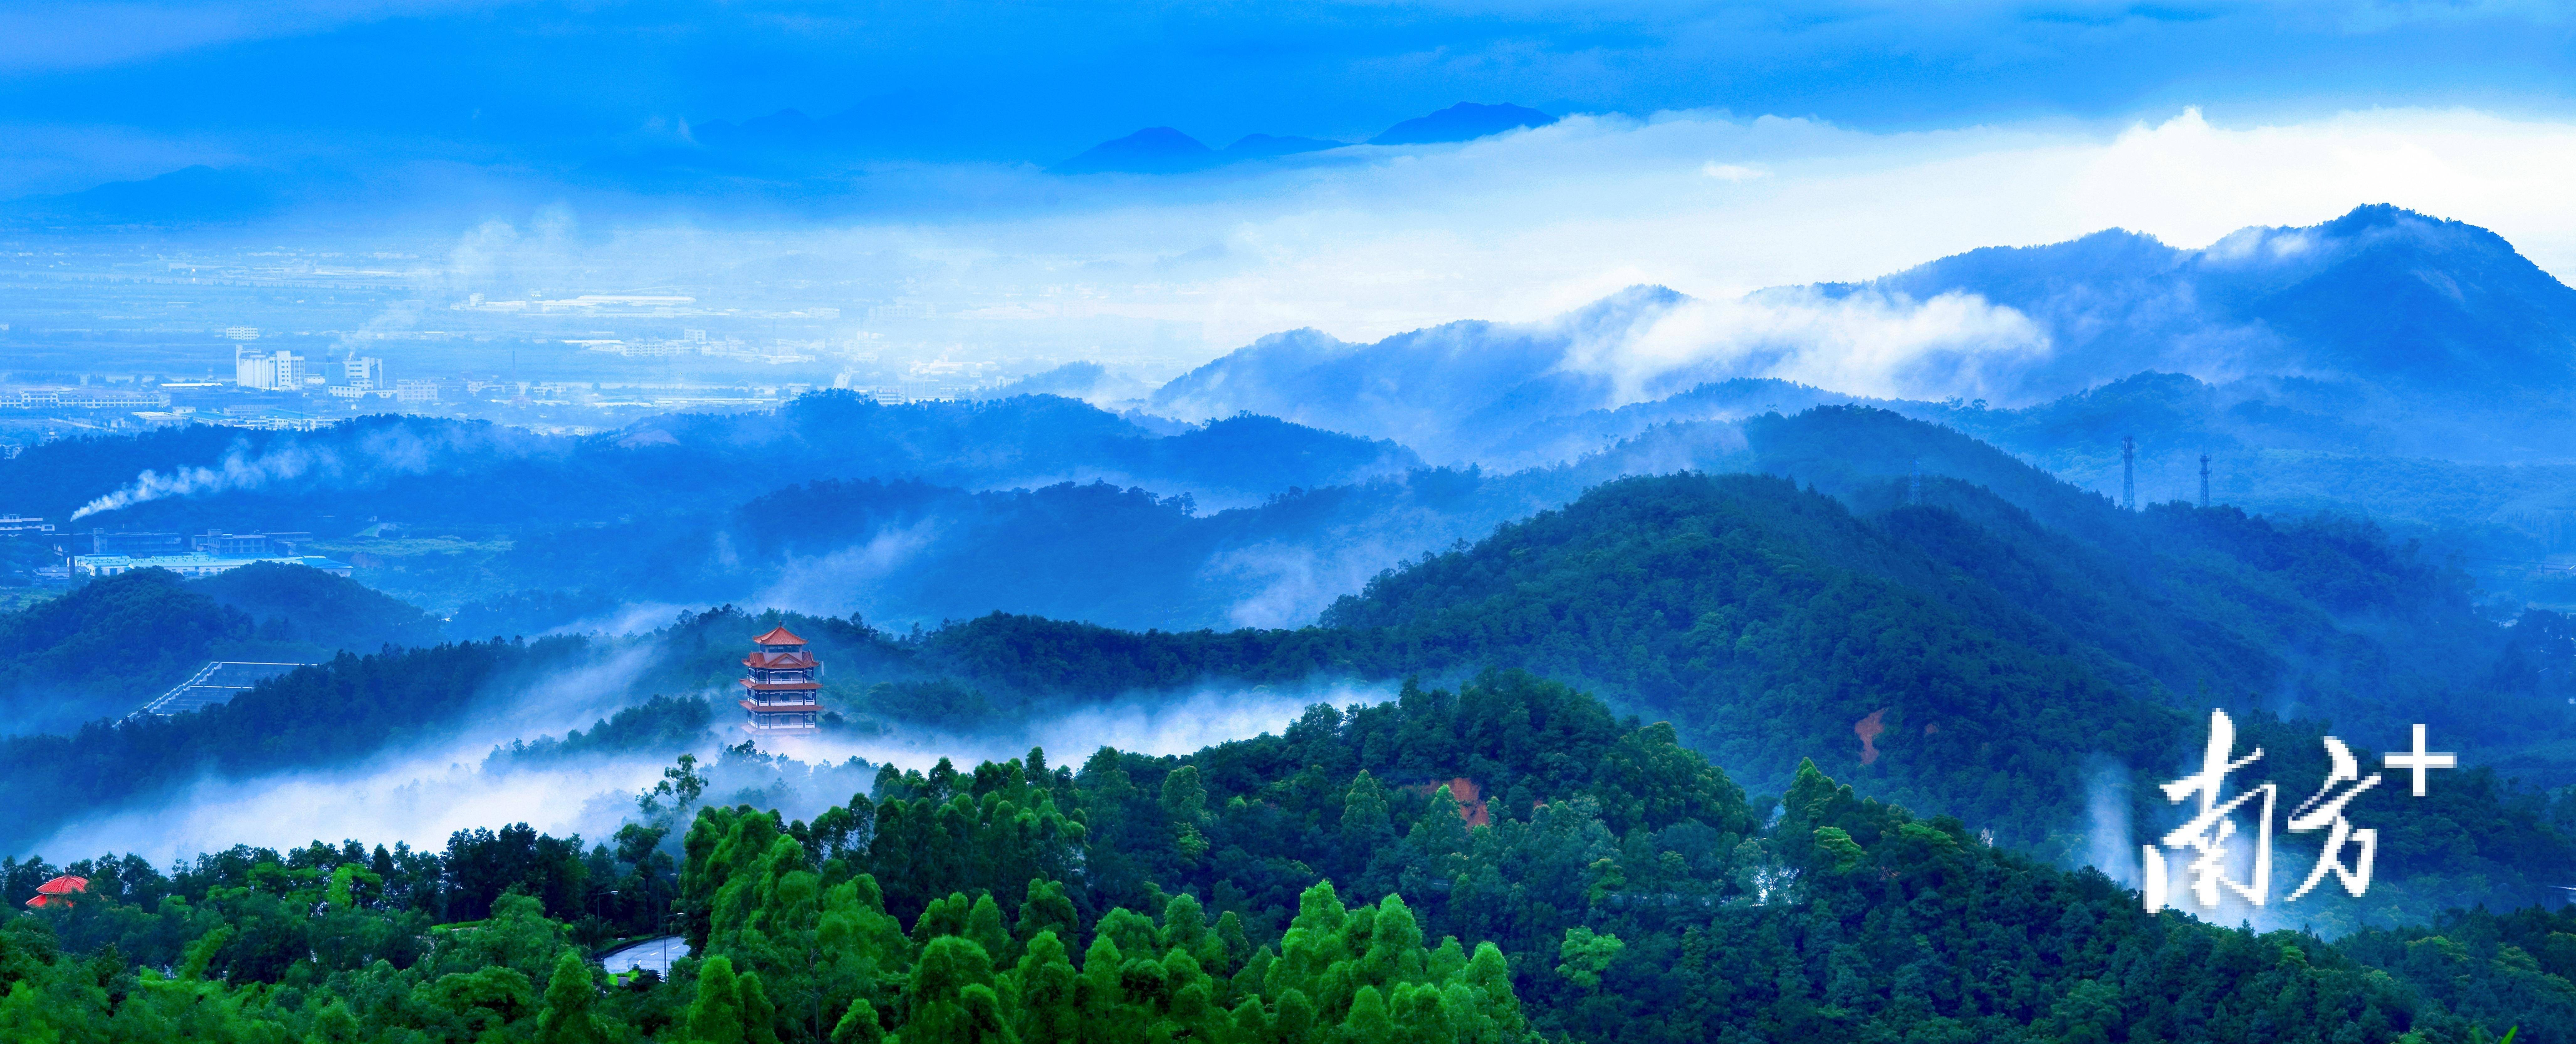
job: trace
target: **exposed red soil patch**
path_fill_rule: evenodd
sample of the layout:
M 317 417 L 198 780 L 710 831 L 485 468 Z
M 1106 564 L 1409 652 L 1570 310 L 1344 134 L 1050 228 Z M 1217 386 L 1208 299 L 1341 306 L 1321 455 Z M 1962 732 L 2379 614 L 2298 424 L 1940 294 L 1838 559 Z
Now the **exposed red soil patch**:
M 1478 785 L 1468 778 L 1460 777 L 1445 782 L 1452 796 L 1459 804 L 1459 812 L 1465 824 L 1470 827 L 1490 825 L 1489 809 Z M 1435 783 L 1417 785 L 1405 788 L 1416 793 L 1427 795 L 1437 792 L 1443 784 Z
M 1874 763 L 1880 753 L 1874 745 L 1874 739 L 1885 731 L 1883 717 L 1887 709 L 1882 707 L 1856 722 L 1853 730 L 1862 742 L 1863 748 L 1860 763 L 1865 766 Z

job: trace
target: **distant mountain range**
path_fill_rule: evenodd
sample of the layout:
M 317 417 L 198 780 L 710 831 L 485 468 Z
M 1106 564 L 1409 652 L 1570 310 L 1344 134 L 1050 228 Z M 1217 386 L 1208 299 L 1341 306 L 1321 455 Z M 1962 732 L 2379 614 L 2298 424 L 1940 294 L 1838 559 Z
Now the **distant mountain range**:
M 1172 127 L 1153 127 L 1102 143 L 1048 169 L 1058 174 L 1121 173 L 1158 174 L 1184 173 L 1249 160 L 1266 159 L 1339 148 L 1352 143 L 1322 139 L 1250 134 L 1219 151 Z M 1463 142 L 1520 129 L 1556 123 L 1557 117 L 1519 105 L 1460 103 L 1449 108 L 1401 122 L 1367 140 L 1368 145 L 1395 146 Z
M 81 191 L 0 201 L 0 225 L 74 226 L 135 225 L 166 227 L 254 222 L 290 213 L 367 214 L 375 224 L 388 210 L 465 219 L 493 205 L 535 205 L 570 187 L 715 205 L 753 200 L 825 208 L 859 199 L 868 164 L 888 159 L 888 150 L 916 136 L 889 113 L 864 107 L 819 119 L 791 109 L 748 120 L 669 125 L 610 154 L 591 155 L 531 181 L 528 169 L 499 174 L 454 165 L 394 166 L 365 169 L 307 161 L 289 167 L 247 163 L 223 167 L 196 165 L 147 178 L 103 184 Z M 1361 143 L 1289 135 L 1247 134 L 1219 150 L 1171 127 L 1151 127 L 1098 145 L 1046 168 L 1050 174 L 1176 174 L 1324 151 Z M 1558 117 L 1519 105 L 1464 103 L 1398 123 L 1363 143 L 1380 146 L 1412 146 L 1464 141 L 1556 121 Z
M 1465 320 L 1355 345 L 1309 329 L 1268 336 L 1168 383 L 1147 399 L 1147 409 L 1185 419 L 1258 412 L 1326 429 L 1397 440 L 1435 461 L 1509 462 L 1561 449 L 1548 432 L 1632 433 L 1647 415 L 1660 422 L 1733 416 L 1853 397 L 1810 373 L 1820 355 L 1850 374 L 1853 359 L 1877 353 L 1882 369 L 1855 379 L 1904 389 L 1896 398 L 2002 407 L 2051 402 L 2144 372 L 2179 373 L 2215 390 L 2187 408 L 2208 414 L 2199 422 L 2285 445 L 2480 460 L 2566 458 L 2576 439 L 2576 294 L 2488 230 L 2380 204 L 2310 228 L 2247 228 L 2199 251 L 2118 229 L 2051 246 L 1975 250 L 1866 283 L 1780 288 L 1723 308 L 1659 287 L 1635 287 L 1549 321 L 1513 324 Z M 1818 342 L 1807 317 L 1888 321 L 1868 346 Z M 1578 417 L 1669 402 L 1608 426 Z M 1898 339 L 1947 322 L 1957 330 L 1907 347 Z M 1786 379 L 1809 388 L 1727 386 L 1725 381 Z
M 1281 137 L 1262 134 L 1247 135 L 1222 150 L 1214 149 L 1171 127 L 1153 127 L 1102 143 L 1048 169 L 1050 173 L 1075 174 L 1115 172 L 1159 174 L 1184 173 L 1240 161 L 1271 158 L 1342 147 L 1343 142 L 1297 137 Z

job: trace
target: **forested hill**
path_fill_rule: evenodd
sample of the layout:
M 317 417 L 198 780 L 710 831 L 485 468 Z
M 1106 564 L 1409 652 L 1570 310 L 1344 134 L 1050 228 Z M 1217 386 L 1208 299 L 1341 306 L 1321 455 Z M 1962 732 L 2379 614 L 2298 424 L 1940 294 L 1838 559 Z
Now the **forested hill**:
M 1463 676 L 1489 666 L 1521 667 L 1594 687 L 1617 709 L 1675 723 L 1682 741 L 1714 753 L 1758 789 L 1782 788 L 1804 758 L 1876 795 L 1961 817 L 2012 845 L 2069 851 L 2096 781 L 2168 777 L 2213 704 L 2255 722 L 2282 719 L 2276 747 L 2313 757 L 2322 723 L 2365 750 L 2397 745 L 2417 720 L 2482 764 L 2542 785 L 2563 782 L 2568 763 L 2551 745 L 2570 707 L 2564 649 L 2522 637 L 2563 632 L 2564 621 L 2537 612 L 2509 630 L 2479 618 L 2456 574 L 2361 526 L 2331 522 L 2278 523 L 2227 509 L 2167 505 L 2126 513 L 1957 434 L 1875 410 L 1831 408 L 1755 421 L 1713 459 L 1757 474 L 1681 474 L 1609 481 L 1574 502 L 1390 571 L 1310 628 L 1221 632 L 1122 631 L 1027 616 L 990 615 L 920 634 L 886 633 L 855 619 L 796 618 L 832 664 L 828 695 L 852 725 L 958 728 L 1213 685 Z M 743 612 L 692 614 L 651 635 L 654 682 L 624 695 L 690 694 L 731 678 L 743 639 L 766 626 Z M 2547 810 L 2518 802 L 2496 778 L 2463 775 L 2466 809 L 2451 813 L 2495 895 L 2522 896 L 2542 866 L 2508 839 Z M 1666 428 L 1621 450 L 1645 456 L 1694 431 Z M 105 606 L 116 588 L 97 584 L 60 609 Z M 1471 497 L 1498 480 L 1449 472 Z
M 2485 692 L 2507 635 L 2475 604 L 2473 587 L 2457 567 L 2358 520 L 2334 517 L 2275 519 L 2166 501 L 2132 513 L 1955 431 L 1868 407 L 1822 407 L 1794 417 L 1760 416 L 1743 425 L 1748 448 L 1715 464 L 1788 477 L 1833 495 L 1861 514 L 1881 518 L 1897 538 L 2044 616 L 2178 692 L 2259 693 L 2277 710 L 2302 710 L 2358 725 L 2366 714 L 2507 713 L 2519 729 L 2561 726 L 2569 719 L 2530 701 L 2463 709 L 2458 700 Z M 1957 517 L 1964 527 L 1941 516 L 1895 511 L 1911 501 Z M 1927 477 L 1917 497 L 1909 478 L 1918 470 Z
M 1612 482 L 1565 509 L 1504 527 L 1488 540 L 1387 576 L 1325 614 L 1325 625 L 1370 636 L 1371 644 L 1433 669 L 1505 663 L 1598 686 L 1626 709 L 1674 721 L 1689 741 L 1767 786 L 1778 786 L 1802 756 L 1857 777 L 1865 787 L 1918 806 L 1959 811 L 2027 843 L 2047 831 L 2083 789 L 2069 745 L 2141 765 L 2164 760 L 2190 719 L 2096 671 L 2062 629 L 1961 578 L 1831 499 L 1762 476 L 1685 476 Z M 1868 747 L 1855 732 L 1866 719 L 1882 728 Z
M 1759 786 L 1780 786 L 1802 756 L 1874 793 L 1961 815 L 2021 845 L 2080 828 L 2080 808 L 2102 765 L 2142 777 L 2177 764 L 2213 705 L 2321 721 L 2359 745 L 2395 745 L 2416 720 L 2479 750 L 2476 763 L 2554 782 L 2568 770 L 2548 742 L 2565 727 L 2567 686 L 2513 665 L 2539 652 L 2557 617 L 2537 612 L 2504 629 L 2479 617 L 2457 575 L 2364 526 L 2330 520 L 2278 523 L 2229 509 L 2163 505 L 2127 513 L 1955 434 L 1873 410 L 1827 410 L 1748 425 L 1737 465 L 1793 474 L 1819 488 L 1745 474 L 1622 479 L 1480 541 L 1394 569 L 1311 628 L 1286 632 L 1137 634 L 1015 617 L 990 617 L 928 635 L 924 648 L 967 672 L 980 698 L 1007 707 L 1014 693 L 1119 695 L 1223 677 L 1275 683 L 1316 673 L 1388 678 L 1508 663 L 1593 685 L 1621 709 L 1666 719 Z M 2544 866 L 2500 844 L 2486 858 L 2532 888 Z M 2313 759 L 2321 725 L 2288 729 L 2274 747 Z M 1905 478 L 1917 460 L 1929 474 L 1918 498 Z M 2467 820 L 2527 821 L 2496 806 Z
M 483 424 L 382 414 L 317 432 L 261 433 L 198 425 L 129 437 L 62 440 L 0 462 L 0 499 L 55 519 L 134 484 L 145 471 L 188 487 L 189 496 L 115 507 L 82 522 L 112 528 L 190 527 L 212 519 L 234 528 L 265 527 L 323 532 L 332 518 L 354 531 L 369 517 L 476 532 L 519 531 L 630 516 L 657 517 L 676 507 L 728 505 L 811 478 L 909 478 L 968 488 L 1010 487 L 1098 477 L 1151 484 L 1169 494 L 1208 490 L 1255 498 L 1292 486 L 1313 487 L 1403 471 L 1421 463 L 1403 447 L 1254 416 L 1152 430 L 1074 400 L 1034 395 L 988 402 L 881 405 L 845 392 L 816 392 L 763 415 L 665 415 L 614 433 L 575 439 Z
M 372 651 L 383 645 L 423 645 L 438 641 L 440 622 L 418 609 L 341 577 L 302 566 L 262 563 L 191 583 L 163 570 L 141 570 L 83 585 L 63 596 L 0 617 L 0 734 L 69 729 L 86 722 L 130 713 L 214 659 L 301 663 L 327 659 L 338 650 Z
M 211 853 L 166 875 L 135 857 L 0 866 L 0 1027 L 28 1040 L 411 1041 L 913 1042 L 1355 1044 L 1841 1040 L 2274 1044 L 2490 1044 L 2505 1026 L 2540 1044 L 2576 1040 L 2576 914 L 2456 911 L 2435 925 L 2364 930 L 2338 940 L 2154 914 L 2098 872 L 2056 870 L 1982 841 L 1965 823 L 1874 801 L 1807 765 L 1782 795 L 1754 799 L 1662 725 L 1638 726 L 1566 686 L 1499 671 L 1452 690 L 1407 686 L 1395 701 L 1346 713 L 1317 706 L 1284 732 L 1168 758 L 1105 750 L 1063 765 L 1042 751 L 966 770 L 880 771 L 868 790 L 807 820 L 688 796 L 597 844 L 516 827 L 456 832 L 443 851 L 344 843 Z M 611 938 L 670 924 L 685 931 L 693 953 L 662 974 L 607 981 L 586 958 Z M 83 899 L 26 912 L 18 903 L 58 869 L 91 878 Z
M 2232 674 L 2204 674 L 2187 688 L 2169 687 L 2081 616 L 2127 595 L 2094 583 L 2081 543 L 2020 533 L 2006 541 L 1938 502 L 1858 515 L 1834 499 L 1773 477 L 1681 475 L 1614 481 L 1562 510 L 1506 526 L 1485 541 L 1410 564 L 1335 607 L 1320 626 L 1294 631 L 1136 634 L 1018 617 L 987 617 L 925 636 L 921 652 L 976 685 L 976 698 L 1008 709 L 1033 692 L 1104 699 L 1220 679 L 1275 683 L 1315 675 L 1384 678 L 1512 665 L 1594 686 L 1622 710 L 1675 722 L 1684 741 L 1711 752 L 1758 788 L 1783 787 L 1800 759 L 1811 759 L 1870 793 L 1957 815 L 2015 845 L 2071 845 L 2099 771 L 2141 779 L 2180 764 L 2214 702 L 2254 722 L 2274 693 L 2231 687 Z M 2537 720 L 2564 699 L 2525 690 L 2517 703 L 2485 689 L 2451 692 L 2458 704 L 2409 707 L 2482 751 L 2508 750 L 2518 721 Z M 2493 851 L 2458 857 L 2490 868 L 2514 895 L 2530 895 L 2546 865 L 2500 835 L 2471 843 Z M 2167 550 L 2213 569 L 2215 540 L 2192 546 L 2191 515 L 2222 534 L 2253 523 L 2225 510 L 2180 509 Z M 2536 812 L 2505 809 L 2493 777 L 2462 821 L 2529 824 Z M 2321 757 L 2314 724 L 2284 727 L 2272 745 L 2287 757 Z M 2338 732 L 2360 745 L 2401 743 L 2405 731 L 2365 731 L 2336 719 Z M 2237 620 L 2183 618 L 2180 633 L 2219 640 Z M 1984 498 L 1987 513 L 2017 515 L 1969 486 L 1944 484 L 1925 497 Z M 2290 529 L 2273 537 L 2292 548 L 2340 537 Z M 2371 802 L 2373 814 L 2400 815 L 2399 803 Z M 2482 654 L 2501 663 L 2502 637 Z M 1985 557 L 1979 573 L 1953 563 Z

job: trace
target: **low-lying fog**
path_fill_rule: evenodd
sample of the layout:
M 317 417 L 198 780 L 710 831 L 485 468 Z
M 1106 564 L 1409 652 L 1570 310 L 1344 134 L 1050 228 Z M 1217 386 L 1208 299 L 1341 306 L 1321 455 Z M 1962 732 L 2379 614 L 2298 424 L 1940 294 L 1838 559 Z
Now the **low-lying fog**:
M 130 851 L 162 865 L 241 844 L 282 849 L 319 839 L 442 850 L 454 831 L 526 823 L 545 833 L 601 842 L 637 812 L 636 795 L 659 781 L 671 758 L 582 756 L 553 759 L 535 767 L 485 762 L 497 744 L 540 733 L 482 728 L 460 739 L 380 756 L 352 769 L 288 772 L 246 779 L 210 779 L 142 804 L 87 817 L 59 831 L 31 850 L 57 862 Z M 866 790 L 880 764 L 924 770 L 944 757 L 963 768 L 1024 755 L 1033 746 L 1045 748 L 1052 763 L 1076 765 L 1102 746 L 1154 755 L 1187 753 L 1214 744 L 1280 730 L 1315 702 L 1344 706 L 1390 699 L 1391 692 L 1355 687 L 1286 690 L 1206 689 L 1164 700 L 1134 700 L 1050 718 L 996 723 L 990 731 L 968 734 L 902 731 L 878 735 L 765 740 L 759 761 L 727 757 L 712 746 L 696 752 L 710 779 L 708 803 L 754 803 L 803 819 Z M 739 743 L 729 716 L 719 713 L 718 742 Z M 562 714 L 548 735 L 588 725 Z

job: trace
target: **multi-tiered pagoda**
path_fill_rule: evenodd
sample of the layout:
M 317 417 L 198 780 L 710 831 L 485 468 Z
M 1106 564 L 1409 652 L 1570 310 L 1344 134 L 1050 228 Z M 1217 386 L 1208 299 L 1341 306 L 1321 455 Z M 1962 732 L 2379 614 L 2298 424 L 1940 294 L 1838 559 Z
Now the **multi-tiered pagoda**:
M 781 626 L 753 639 L 757 648 L 742 661 L 750 674 L 739 680 L 745 695 L 740 704 L 748 714 L 744 730 L 755 735 L 809 735 L 818 731 L 821 709 L 817 676 L 821 664 L 806 651 L 807 642 Z

